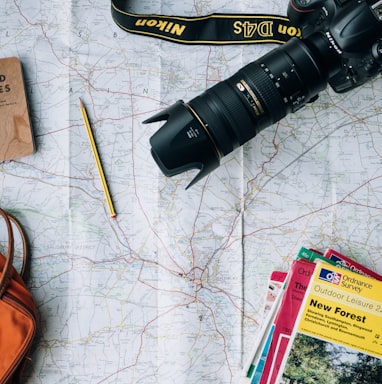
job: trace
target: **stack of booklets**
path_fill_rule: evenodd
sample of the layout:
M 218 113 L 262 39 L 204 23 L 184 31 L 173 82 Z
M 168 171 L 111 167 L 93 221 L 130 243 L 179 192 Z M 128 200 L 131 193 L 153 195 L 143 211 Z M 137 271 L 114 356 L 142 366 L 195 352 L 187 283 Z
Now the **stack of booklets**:
M 266 302 L 264 323 L 259 332 L 254 338 L 256 344 L 249 361 L 243 372 L 241 384 L 293 384 L 298 383 L 347 384 L 373 384 L 382 383 L 382 276 L 332 249 L 328 249 L 325 253 L 302 248 L 287 273 L 283 272 L 274 272 L 270 277 Z

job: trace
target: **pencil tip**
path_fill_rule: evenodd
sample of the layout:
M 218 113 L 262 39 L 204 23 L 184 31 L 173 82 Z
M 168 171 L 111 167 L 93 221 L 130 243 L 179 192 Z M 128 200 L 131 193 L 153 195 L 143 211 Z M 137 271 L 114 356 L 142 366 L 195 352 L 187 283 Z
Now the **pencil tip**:
M 83 108 L 83 106 L 84 106 L 82 101 L 80 97 L 79 99 L 80 103 L 80 107 Z

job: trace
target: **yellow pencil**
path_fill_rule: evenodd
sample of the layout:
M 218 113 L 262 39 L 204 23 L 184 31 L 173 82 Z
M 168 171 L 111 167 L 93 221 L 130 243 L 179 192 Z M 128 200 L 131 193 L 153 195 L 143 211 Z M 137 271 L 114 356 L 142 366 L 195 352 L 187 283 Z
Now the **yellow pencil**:
M 109 190 L 103 170 L 95 142 L 90 125 L 86 110 L 84 104 L 80 99 L 80 107 L 83 119 L 87 132 L 93 154 L 103 186 L 105 196 L 109 207 L 111 218 L 116 218 L 116 213 L 112 201 Z

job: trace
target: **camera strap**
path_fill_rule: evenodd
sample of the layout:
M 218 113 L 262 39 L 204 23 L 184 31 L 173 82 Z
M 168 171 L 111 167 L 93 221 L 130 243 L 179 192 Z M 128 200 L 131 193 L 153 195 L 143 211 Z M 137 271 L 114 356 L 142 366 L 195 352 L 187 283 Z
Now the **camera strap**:
M 135 14 L 127 11 L 128 0 L 112 0 L 111 10 L 113 19 L 118 26 L 128 32 L 162 39 L 178 43 L 189 44 L 203 44 L 216 45 L 239 44 L 270 43 L 283 44 L 292 37 L 301 37 L 300 29 L 292 26 L 288 18 L 284 16 L 270 15 L 232 14 L 225 14 L 215 13 L 198 17 L 190 17 L 170 16 L 154 14 Z

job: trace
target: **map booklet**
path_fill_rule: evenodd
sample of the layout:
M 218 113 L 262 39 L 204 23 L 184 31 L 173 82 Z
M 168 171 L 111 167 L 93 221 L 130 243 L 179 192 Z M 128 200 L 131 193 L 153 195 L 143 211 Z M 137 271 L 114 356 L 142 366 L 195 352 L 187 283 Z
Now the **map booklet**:
M 292 332 L 296 318 L 305 294 L 305 292 L 314 269 L 315 264 L 304 260 L 294 260 L 291 267 L 290 274 L 279 311 L 276 317 L 273 327 L 273 333 L 267 357 L 262 374 L 261 379 L 257 382 L 262 383 L 270 383 L 275 382 L 278 370 L 280 366 Z
M 275 383 L 280 366 L 283 360 L 296 319 L 308 285 L 315 266 L 314 262 L 317 260 L 324 260 L 328 263 L 335 264 L 326 258 L 321 254 L 305 248 L 301 248 L 290 270 L 288 282 L 283 297 L 282 302 L 273 326 L 273 333 L 266 359 L 262 372 L 261 379 L 257 381 L 252 379 L 252 384 L 258 383 L 265 384 Z
M 382 280 L 382 276 L 360 264 L 351 259 L 335 250 L 329 248 L 324 254 L 325 258 L 326 258 L 336 263 L 337 266 L 343 267 L 366 276 L 372 277 L 378 280 Z
M 330 383 L 335 384 L 352 382 L 348 380 L 357 376 L 357 383 L 364 383 L 366 378 L 371 384 L 380 382 L 382 375 L 382 282 L 362 274 L 318 261 L 315 268 L 303 301 L 292 335 L 292 340 L 289 344 L 277 382 L 283 384 L 298 382 Z
M 289 346 L 291 336 L 309 283 L 317 262 L 322 261 L 329 265 L 337 265 L 342 269 L 349 269 L 354 270 L 355 265 L 358 273 L 373 275 L 376 279 L 381 279 L 381 276 L 341 254 L 331 249 L 324 254 L 318 251 L 305 248 L 301 248 L 289 271 L 288 277 L 281 302 L 276 314 L 273 319 L 273 324 L 268 327 L 268 335 L 262 351 L 253 352 L 251 356 L 258 356 L 252 363 L 253 364 L 250 370 L 244 369 L 243 376 L 247 375 L 247 379 L 241 381 L 241 383 L 262 384 L 272 384 L 276 383 L 279 370 L 283 362 Z M 326 256 L 335 253 L 337 258 L 336 260 L 332 260 Z M 338 264 L 340 258 L 347 261 Z M 261 348 L 260 342 L 257 342 L 256 347 Z M 264 334 L 261 339 L 264 340 Z
M 251 354 L 251 358 L 247 365 L 243 370 L 244 374 L 240 382 L 242 384 L 248 384 L 254 381 L 254 377 L 260 379 L 267 356 L 270 343 L 272 339 L 274 318 L 275 318 L 282 296 L 284 286 L 287 276 L 287 272 L 277 271 L 273 271 L 269 279 L 264 311 L 264 318 L 263 325 L 255 336 L 255 344 Z

